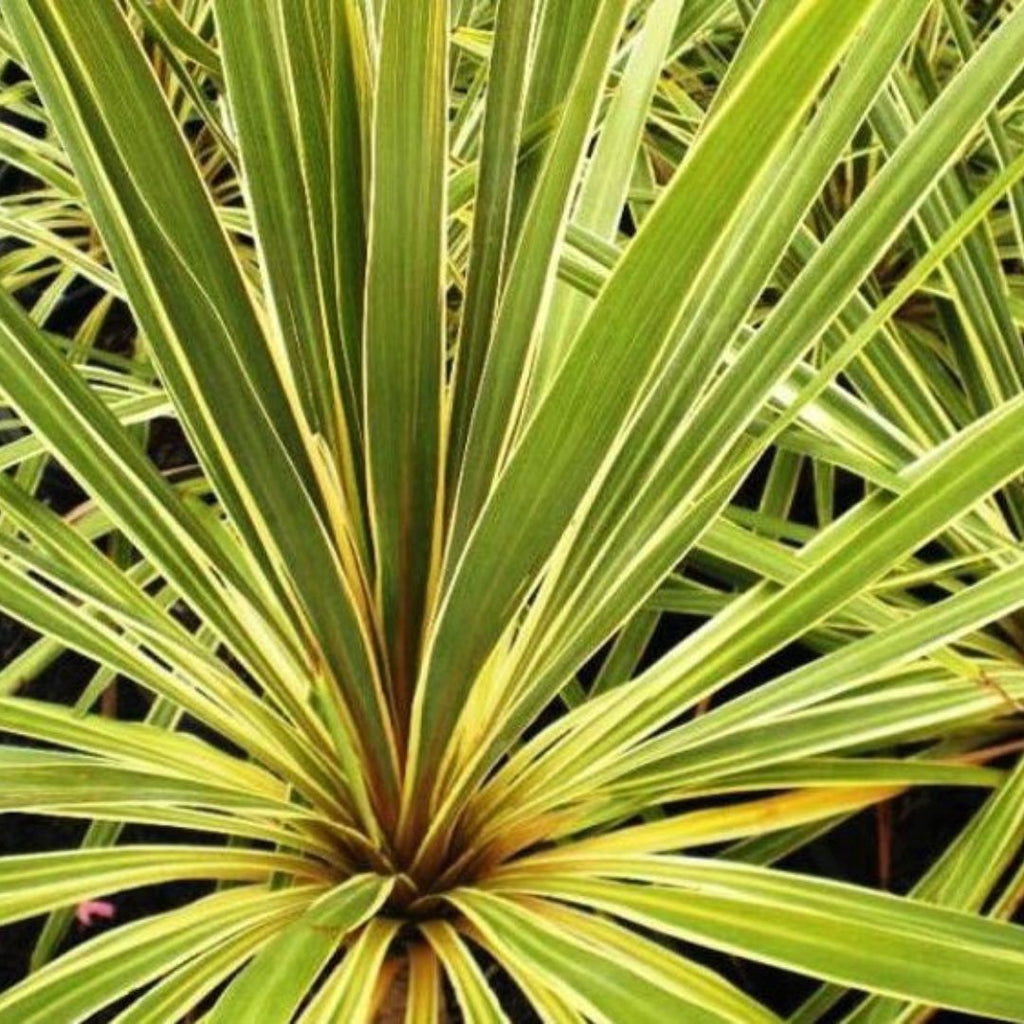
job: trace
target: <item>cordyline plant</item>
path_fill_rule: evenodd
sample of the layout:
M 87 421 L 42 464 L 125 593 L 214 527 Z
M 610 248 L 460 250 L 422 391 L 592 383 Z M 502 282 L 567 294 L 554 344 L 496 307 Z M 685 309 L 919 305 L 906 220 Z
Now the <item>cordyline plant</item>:
M 743 988 L 727 957 L 747 958 L 823 981 L 790 1020 L 912 1021 L 943 1007 L 1024 1021 L 1024 929 L 1010 923 L 1024 893 L 1024 727 L 1024 344 L 1024 5 L 931 0 L 3 0 L 0 156 L 6 164 L 0 263 L 0 607 L 37 637 L 0 670 L 0 810 L 88 821 L 81 847 L 0 858 L 0 925 L 48 914 L 26 976 L 0 996 L 0 1022 L 62 1024 L 116 1011 L 118 1021 L 468 1021 L 755 1022 L 778 1019 Z M 979 789 L 974 817 L 908 893 L 896 895 L 775 866 L 854 815 L 920 785 Z M 209 883 L 192 902 L 116 926 L 62 954 L 74 907 L 127 889 L 185 881 Z M 85 658 L 74 706 L 44 697 L 34 680 L 68 650 Z M 188 458 L 171 470 L 150 442 L 178 424 Z M 144 696 L 144 721 L 116 717 L 113 685 Z M 83 503 L 53 509 L 53 473 L 73 482 Z

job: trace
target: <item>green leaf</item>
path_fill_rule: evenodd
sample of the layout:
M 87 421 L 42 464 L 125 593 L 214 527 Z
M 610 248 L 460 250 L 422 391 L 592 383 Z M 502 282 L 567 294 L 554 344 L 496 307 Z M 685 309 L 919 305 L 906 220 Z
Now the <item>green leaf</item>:
M 0 699 L 0 728 L 18 735 L 105 757 L 111 761 L 160 775 L 167 774 L 201 783 L 223 784 L 234 789 L 279 799 L 285 795 L 285 784 L 257 766 L 226 754 L 198 737 L 170 732 L 149 724 L 111 720 L 98 715 L 80 715 L 67 708 L 47 702 L 21 697 Z
M 942 906 L 965 911 L 979 911 L 1024 844 L 1024 761 L 1019 761 L 1017 767 L 960 834 L 947 848 L 912 891 L 914 898 Z M 902 1020 L 915 1015 L 919 1007 L 875 997 L 864 1000 L 850 1016 L 852 1022 L 879 1022 Z
M 6 392 L 46 447 L 57 450 L 118 524 L 183 592 L 188 592 L 200 611 L 243 656 L 262 666 L 265 660 L 246 633 L 253 624 L 251 616 L 265 608 L 265 601 L 186 507 L 111 414 L 8 295 L 0 289 L 0 361 Z M 219 577 L 254 605 L 248 619 L 225 592 Z
M 579 637 L 571 644 L 559 633 L 558 660 L 547 670 L 560 682 L 566 662 L 577 660 L 600 641 L 689 548 L 721 508 L 761 450 L 741 435 L 780 377 L 792 366 L 882 253 L 900 225 L 997 96 L 1015 64 L 1015 54 L 1024 33 L 1024 18 L 1011 19 L 943 95 L 919 126 L 915 136 L 872 182 L 870 191 L 840 223 L 807 271 L 789 288 L 756 337 L 713 382 L 694 409 L 694 392 L 685 386 L 700 359 L 689 343 L 679 344 L 672 369 L 652 393 L 635 429 L 642 458 L 625 445 L 606 487 L 608 493 L 582 525 L 570 564 L 561 568 L 563 586 L 550 588 L 549 601 L 561 613 L 574 593 L 573 622 Z M 734 260 L 726 260 L 716 272 L 725 292 L 704 315 L 696 315 L 690 328 L 692 345 L 725 344 L 752 295 L 743 289 L 761 287 L 756 276 L 744 284 L 751 247 L 755 246 L 749 269 L 778 258 L 777 250 L 760 250 L 763 239 L 752 236 L 759 227 L 783 240 L 795 224 L 786 225 L 787 200 L 802 193 L 808 202 L 818 184 L 809 166 L 829 154 L 828 132 L 811 138 L 800 152 L 809 160 L 794 165 L 794 174 L 780 177 L 764 197 L 767 226 L 755 216 L 730 250 L 745 269 L 741 274 L 729 272 Z M 877 71 L 890 65 L 893 45 L 885 34 L 865 33 L 864 39 L 882 50 L 872 58 Z M 823 105 L 822 130 L 851 113 L 837 100 L 838 107 Z M 887 7 L 883 16 L 906 18 L 904 7 Z M 874 90 L 870 81 L 861 84 L 861 99 L 868 102 Z M 544 649 L 539 637 L 533 637 L 531 656 Z
M 366 441 L 376 569 L 376 594 L 388 650 L 394 706 L 401 710 L 409 707 L 428 606 L 427 590 L 437 570 L 439 517 L 443 508 L 441 411 L 445 331 L 443 253 L 445 220 L 447 46 L 448 0 L 390 0 L 384 10 L 373 128 L 373 183 L 370 207 L 364 348 Z
M 232 936 L 223 936 L 217 944 L 192 957 L 131 1003 L 129 1007 L 114 1018 L 117 1024 L 146 1024 L 184 1014 L 193 1009 L 214 991 L 272 937 L 281 929 L 280 921 L 271 920 L 243 930 Z
M 120 927 L 74 949 L 0 995 L 0 1024 L 46 1024 L 54 1019 L 73 1020 L 86 1019 L 114 1001 L 165 975 L 209 950 L 222 949 L 225 942 L 256 927 L 284 927 L 307 906 L 319 891 L 308 887 L 272 893 L 262 886 L 246 886 L 202 898 L 187 906 Z
M 506 1024 L 508 1019 L 504 1013 L 493 990 L 488 984 L 480 968 L 467 947 L 452 925 L 443 921 L 422 924 L 421 930 L 444 967 L 456 995 L 459 1005 L 467 1019 L 482 1024 Z
M 373 915 L 381 907 L 391 890 L 394 881 L 369 874 L 350 879 L 320 898 L 295 922 L 263 948 L 259 954 L 232 983 L 218 1002 L 209 1019 L 212 1024 L 249 1019 L 254 1015 L 268 1022 L 289 1021 L 324 967 L 349 933 Z
M 664 1022 L 670 1020 L 768 1022 L 778 1019 L 736 991 L 710 971 L 666 952 L 654 943 L 616 927 L 537 901 L 518 901 L 481 892 L 460 891 L 449 898 L 481 932 L 500 960 L 518 961 L 529 974 L 539 976 L 559 996 L 589 1018 L 604 1021 Z
M 3 884 L 3 894 L 0 898 L 0 921 L 6 923 L 32 916 L 61 905 L 99 896 L 105 893 L 165 881 L 192 879 L 252 881 L 268 879 L 276 872 L 314 880 L 323 872 L 314 862 L 300 858 L 254 850 L 211 847 L 154 846 L 104 849 L 12 856 L 0 859 L 0 880 Z
M 851 985 L 1008 1020 L 1024 1019 L 1024 929 L 842 884 L 745 865 L 677 858 L 625 858 L 595 871 L 647 884 L 642 886 L 567 877 L 511 883 L 507 887 L 587 905 L 687 940 Z
M 519 153 L 527 91 L 529 59 L 537 8 L 558 6 L 538 4 L 537 0 L 501 0 L 498 5 L 494 52 L 491 61 L 484 119 L 478 180 L 473 212 L 473 236 L 468 267 L 467 287 L 453 374 L 453 393 L 448 443 L 449 477 L 447 501 L 451 503 L 461 463 L 501 293 L 511 255 L 510 232 L 514 181 Z
M 354 1024 L 371 1024 L 374 1007 L 373 1003 L 387 952 L 400 926 L 397 921 L 381 918 L 373 918 L 348 948 L 340 965 L 325 980 L 319 992 L 299 1019 L 302 1024 L 312 1024 L 327 1020 L 350 1021 Z

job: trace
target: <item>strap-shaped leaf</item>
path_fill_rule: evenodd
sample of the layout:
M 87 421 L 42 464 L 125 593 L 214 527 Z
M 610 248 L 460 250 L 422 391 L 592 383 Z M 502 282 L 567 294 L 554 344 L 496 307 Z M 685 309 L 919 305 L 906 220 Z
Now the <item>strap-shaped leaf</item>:
M 626 808 L 676 798 L 702 789 L 731 774 L 789 762 L 793 759 L 843 753 L 864 745 L 883 746 L 887 743 L 914 742 L 935 737 L 956 724 L 967 725 L 978 716 L 1000 717 L 1012 713 L 1024 692 L 1024 681 L 1018 673 L 997 684 L 957 682 L 944 677 L 893 681 L 878 692 L 836 701 L 752 727 L 722 741 L 649 763 L 642 756 L 636 759 L 641 765 L 623 776 L 615 770 L 616 780 L 606 787 L 610 795 L 627 798 Z M 631 758 L 624 758 L 623 768 L 636 762 Z M 852 715 L 857 724 L 850 725 Z
M 27 1 L 14 5 L 5 13 L 58 129 L 140 322 L 158 358 L 161 371 L 225 500 L 243 527 L 252 523 L 253 510 L 242 511 L 241 495 L 267 473 L 237 440 L 243 424 L 251 438 L 253 423 L 267 423 L 264 458 L 283 443 L 282 464 L 304 468 L 303 447 L 250 298 L 230 248 L 189 154 L 118 8 L 106 4 L 87 14 L 73 6 L 59 8 Z M 214 427 L 212 410 L 189 379 L 202 381 L 206 394 L 232 394 L 232 402 L 219 404 Z M 215 439 L 221 433 L 234 440 L 229 465 Z M 111 116 L 114 97 L 130 108 Z M 204 337 L 204 345 L 185 345 L 186 337 Z M 307 464 L 299 485 L 312 483 Z
M 853 812 L 899 794 L 900 786 L 828 788 L 797 792 L 669 816 L 664 819 L 621 829 L 562 847 L 551 853 L 529 858 L 529 865 L 555 865 L 566 860 L 573 862 L 610 855 L 672 852 L 750 836 L 829 818 L 833 815 Z
M 583 53 L 593 26 L 594 0 L 546 0 L 539 9 L 524 111 L 524 123 L 528 129 L 542 122 L 554 122 L 574 79 L 579 72 Z M 516 172 L 510 232 L 510 240 L 517 241 L 525 224 L 527 211 L 540 177 L 546 153 L 547 136 L 535 147 L 526 147 Z
M 195 638 L 161 609 L 155 600 L 74 529 L 4 476 L 0 478 L 0 507 L 8 521 L 17 525 L 47 557 L 36 557 L 32 550 L 1 540 L 0 547 L 4 554 L 19 559 L 52 582 L 107 611 L 123 625 L 138 631 L 154 651 L 178 671 L 199 681 L 201 688 L 219 692 L 225 700 L 229 691 L 236 705 L 244 705 L 252 696 Z M 285 707 L 300 717 L 303 705 L 293 691 L 277 689 L 278 679 L 271 679 L 268 687 Z
M 223 936 L 216 944 L 191 958 L 148 990 L 115 1018 L 116 1024 L 147 1024 L 187 1013 L 201 1003 L 271 938 L 280 931 L 281 921 L 270 920 L 248 927 L 237 934 Z
M 167 774 L 199 782 L 212 782 L 277 799 L 284 797 L 286 787 L 280 780 L 253 764 L 227 754 L 195 736 L 167 731 L 150 724 L 111 720 L 99 715 L 79 715 L 69 708 L 23 697 L 2 697 L 0 701 L 0 727 L 14 734 L 105 757 L 111 761 L 159 774 Z
M 253 606 L 252 614 L 261 612 L 274 621 L 264 599 L 169 486 L 126 431 L 7 293 L 0 289 L 0 364 L 5 390 L 42 443 L 57 451 L 118 525 L 182 592 L 188 593 L 199 611 L 245 659 L 273 674 L 247 634 L 244 616 L 219 582 L 219 576 Z M 145 403 L 147 416 L 155 414 L 160 406 L 150 400 Z
M 69 804 L 80 798 L 101 803 L 127 798 L 139 802 L 177 802 L 229 811 L 273 811 L 288 816 L 309 813 L 296 806 L 225 785 L 184 779 L 126 768 L 76 753 L 5 747 L 0 752 L 0 769 L 5 775 L 4 789 L 0 799 L 0 807 L 5 811 L 64 803 Z
M 483 892 L 458 892 L 450 898 L 481 932 L 499 960 L 517 961 L 530 975 L 538 975 L 558 995 L 589 1018 L 605 1021 L 633 1020 L 653 1024 L 669 1020 L 767 1022 L 778 1019 L 707 970 L 665 951 L 649 940 L 615 927 L 541 901 L 517 901 Z
M 477 187 L 473 210 L 473 233 L 468 268 L 467 288 L 453 375 L 448 451 L 449 469 L 447 501 L 451 502 L 459 471 L 502 288 L 508 268 L 513 191 L 529 77 L 530 52 L 538 3 L 534 0 L 501 0 L 498 5 L 494 49 L 490 66 Z
M 211 1024 L 224 1024 L 257 1016 L 270 1024 L 275 1022 L 288 1023 L 325 965 L 342 944 L 346 936 L 376 912 L 389 894 L 394 881 L 379 876 L 363 875 L 349 880 L 319 899 L 295 922 L 265 947 L 232 983 L 218 1002 L 210 1017 Z
M 827 655 L 814 663 L 781 676 L 756 692 L 725 705 L 704 721 L 694 724 L 687 742 L 698 743 L 707 737 L 722 736 L 742 722 L 766 721 L 839 695 L 885 669 L 891 669 L 925 653 L 934 646 L 1000 618 L 1020 606 L 1024 584 L 1023 564 L 995 574 L 947 599 L 925 608 L 901 621 Z
M 439 1024 L 442 1018 L 443 997 L 441 985 L 441 970 L 437 957 L 425 943 L 419 942 L 410 947 L 408 953 L 408 982 L 405 1020 L 406 1024 Z
M 1008 1020 L 1024 1019 L 1024 929 L 842 884 L 741 864 L 674 858 L 636 858 L 603 865 L 592 872 L 651 884 L 643 886 L 569 877 L 539 881 L 523 878 L 507 887 L 589 906 L 681 938 L 869 990 L 914 997 L 922 1001 Z
M 882 253 L 886 244 L 990 107 L 1017 65 L 1016 53 L 1024 36 L 1024 19 L 1017 11 L 934 105 L 911 141 L 872 183 L 873 196 L 867 195 L 833 232 L 811 267 L 794 282 L 761 330 L 704 397 L 696 412 L 686 413 L 694 395 L 679 383 L 686 380 L 691 349 L 682 344 L 672 373 L 665 374 L 663 386 L 654 390 L 636 428 L 652 464 L 632 466 L 626 449 L 606 487 L 617 498 L 596 504 L 585 532 L 591 543 L 579 545 L 573 556 L 577 570 L 596 565 L 583 584 L 567 570 L 567 581 L 583 590 L 585 603 L 605 605 L 605 630 L 642 591 L 679 558 L 721 505 L 713 502 L 701 514 L 686 515 L 701 483 L 705 488 L 719 484 L 726 455 L 744 458 L 740 435 L 744 423 L 768 396 L 760 386 L 778 378 L 808 345 Z M 734 276 L 722 271 L 727 293 L 714 308 L 710 325 L 699 315 L 692 323 L 693 337 L 705 346 L 717 335 L 722 343 L 733 328 L 719 335 L 724 323 L 751 300 L 743 292 L 746 273 L 758 264 L 740 238 L 746 272 Z M 782 195 L 813 185 L 801 175 L 781 179 L 777 186 Z M 780 228 L 783 204 L 771 211 L 769 235 Z M 615 562 L 629 581 L 616 598 Z M 564 590 L 553 598 L 556 608 L 565 605 Z M 674 514 L 680 516 L 680 525 L 668 528 Z M 593 643 L 602 632 L 595 629 L 588 642 Z M 757 245 L 754 255 L 766 258 Z M 594 550 L 600 544 L 604 558 Z
M 231 675 L 216 671 L 211 676 L 201 661 L 192 665 L 193 681 L 186 682 L 139 648 L 135 641 L 112 628 L 93 612 L 85 613 L 79 605 L 57 595 L 51 588 L 37 581 L 30 572 L 18 572 L 5 560 L 0 562 L 0 607 L 19 620 L 49 635 L 115 672 L 121 672 L 211 724 L 258 760 L 296 781 L 314 799 L 333 805 L 337 779 L 330 770 L 310 764 L 309 752 L 296 743 L 297 734 Z M 0 540 L 0 550 L 13 554 L 30 570 L 49 569 L 28 549 L 21 553 L 12 543 Z M 62 582 L 60 572 L 45 571 L 44 577 Z M 304 761 L 313 771 L 316 781 L 298 765 Z M 297 761 L 285 751 L 286 746 L 295 749 Z M 248 717 L 238 716 L 238 710 L 244 710 Z M 233 702 L 235 711 L 227 710 Z
M 306 887 L 274 893 L 263 886 L 245 886 L 200 899 L 185 907 L 117 928 L 67 953 L 0 995 L 0 1023 L 5 1024 L 45 1024 L 55 1018 L 67 1020 L 86 1019 L 112 1002 L 165 975 L 208 950 L 221 948 L 223 943 L 251 929 L 275 924 L 283 928 L 309 904 L 321 890 Z
M 0 920 L 6 923 L 26 918 L 64 904 L 77 902 L 112 891 L 172 880 L 195 879 L 254 881 L 269 880 L 276 871 L 308 880 L 317 880 L 322 873 L 312 861 L 264 851 L 211 847 L 158 846 L 119 848 L 11 856 L 0 861 L 0 880 L 3 884 L 3 893 L 0 897 Z
M 967 911 L 978 912 L 1024 844 L 1024 760 L 1022 760 L 965 829 L 944 852 L 911 893 L 915 898 L 946 907 Z M 865 1024 L 870 1021 L 878 1024 L 913 1019 L 921 1007 L 877 997 L 865 1000 L 849 1017 L 850 1023 Z
M 720 483 L 723 474 L 699 473 L 695 459 L 702 453 L 753 461 L 742 448 L 706 441 L 715 424 L 729 424 L 739 436 L 738 420 L 758 408 L 757 398 L 744 402 L 741 413 L 723 417 L 724 401 L 696 403 L 702 389 L 713 380 L 715 364 L 731 340 L 856 125 L 862 119 L 922 12 L 919 0 L 873 9 L 870 24 L 853 44 L 832 90 L 794 148 L 753 195 L 724 257 L 702 268 L 701 288 L 682 314 L 668 368 L 651 388 L 625 442 L 617 453 L 545 598 L 557 613 L 559 655 L 549 670 L 555 679 L 586 649 L 592 650 L 628 614 L 637 598 L 677 561 L 725 501 L 728 490 L 720 492 L 720 500 L 694 508 L 705 490 Z M 746 357 L 776 351 L 771 339 L 759 337 L 747 347 Z M 751 386 L 752 371 L 748 364 L 732 378 L 734 392 Z M 531 639 L 531 657 L 540 658 L 545 647 L 542 634 Z M 534 678 L 547 675 L 531 666 L 525 670 Z M 544 687 L 539 680 L 537 702 L 543 701 Z M 749 39 L 745 53 L 755 49 L 756 39 Z M 732 82 L 739 72 L 735 64 L 729 69 Z M 896 204 L 886 204 L 887 213 L 896 214 Z M 791 327 L 791 318 L 779 322 Z
M 506 1024 L 507 1019 L 493 991 L 465 943 L 451 924 L 443 921 L 426 923 L 421 929 L 444 968 L 455 992 L 459 1005 L 467 1019 L 487 1024 Z
M 390 0 L 384 9 L 375 99 L 364 346 L 366 442 L 379 605 L 387 643 L 396 707 L 408 710 L 427 610 L 427 587 L 437 570 L 439 517 L 442 509 L 441 400 L 445 343 L 444 279 L 447 71 L 448 0 Z
M 384 976 L 383 968 L 388 951 L 399 928 L 398 921 L 379 917 L 371 919 L 347 949 L 341 963 L 325 980 L 316 996 L 299 1019 L 300 1024 L 317 1024 L 328 1021 L 350 1021 L 354 1024 L 371 1024 L 376 1008 L 375 1001 L 380 992 Z

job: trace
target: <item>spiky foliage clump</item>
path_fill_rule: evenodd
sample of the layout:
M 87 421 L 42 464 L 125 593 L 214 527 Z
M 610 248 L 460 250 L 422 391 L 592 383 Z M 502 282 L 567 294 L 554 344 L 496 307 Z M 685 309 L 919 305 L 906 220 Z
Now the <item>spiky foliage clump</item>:
M 773 1021 L 715 950 L 825 981 L 792 1020 L 815 1022 L 846 997 L 851 1021 L 916 1021 L 936 1005 L 1024 1021 L 1024 931 L 1009 923 L 1022 897 L 1024 633 L 1024 105 L 1024 6 L 939 0 L 6 0 L 0 10 L 4 252 L 0 258 L 0 608 L 38 637 L 0 669 L 0 810 L 86 820 L 82 847 L 0 858 L 0 925 L 48 914 L 27 976 L 0 997 L 0 1022 L 72 1022 L 114 1006 L 119 1021 L 224 1021 L 499 1020 L 650 1022 Z M 918 787 L 976 788 L 980 810 L 907 894 L 893 895 L 775 866 L 859 813 Z M 74 903 L 133 888 L 184 881 L 211 883 L 207 894 L 60 952 Z M 88 659 L 74 707 L 43 697 L 34 683 L 66 651 Z M 52 480 L 72 481 L 85 503 L 52 509 Z M 145 721 L 116 716 L 115 686 L 143 705 Z M 186 464 L 170 467 L 155 439 L 179 434 Z

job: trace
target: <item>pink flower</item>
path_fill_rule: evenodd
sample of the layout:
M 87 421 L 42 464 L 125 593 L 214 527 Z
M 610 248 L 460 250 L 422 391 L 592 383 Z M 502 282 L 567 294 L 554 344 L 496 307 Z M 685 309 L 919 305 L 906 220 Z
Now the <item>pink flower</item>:
M 110 920 L 116 916 L 116 908 L 112 903 L 100 900 L 85 900 L 78 905 L 75 912 L 76 919 L 82 928 L 90 928 L 96 919 Z

